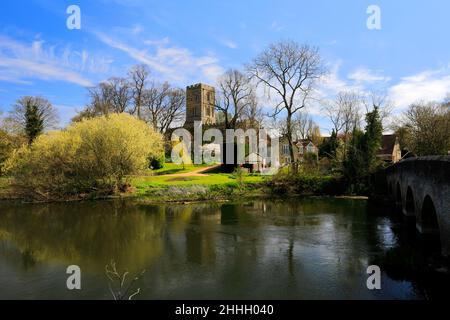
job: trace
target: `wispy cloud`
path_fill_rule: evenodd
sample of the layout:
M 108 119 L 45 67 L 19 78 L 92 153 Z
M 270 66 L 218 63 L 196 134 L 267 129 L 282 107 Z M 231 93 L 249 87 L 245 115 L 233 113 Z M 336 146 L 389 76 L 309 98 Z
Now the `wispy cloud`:
M 349 79 L 356 82 L 357 83 L 363 83 L 370 84 L 378 82 L 388 82 L 392 79 L 391 78 L 383 75 L 381 70 L 373 70 L 366 68 L 360 68 L 355 70 L 348 75 L 348 79 Z
M 97 68 L 98 64 L 93 62 L 86 51 L 76 52 L 66 48 L 59 50 L 54 46 L 45 46 L 45 42 L 41 40 L 35 40 L 28 44 L 17 41 L 4 36 L 0 36 L 0 80 L 14 83 L 27 84 L 31 83 L 33 79 L 62 81 L 77 84 L 83 86 L 88 86 L 92 85 L 91 81 L 83 75 L 81 71 L 92 68 Z
M 427 70 L 411 76 L 403 77 L 399 83 L 391 87 L 388 94 L 398 107 L 406 107 L 413 103 L 420 101 L 439 101 L 444 99 L 450 91 L 450 67 L 446 67 L 438 70 Z
M 283 30 L 284 30 L 284 26 L 280 25 L 277 21 L 273 21 L 270 27 L 271 30 L 274 31 L 279 32 Z
M 318 96 L 322 99 L 331 99 L 335 97 L 339 92 L 344 91 L 356 91 L 361 92 L 365 90 L 364 84 L 360 82 L 354 81 L 350 81 L 350 76 L 347 77 L 347 80 L 345 77 L 341 77 L 340 73 L 343 62 L 339 60 L 335 62 L 328 65 L 328 73 L 323 77 L 319 83 Z
M 227 39 L 223 39 L 222 41 L 221 39 L 221 44 L 222 44 L 227 47 L 231 49 L 237 49 L 238 47 L 238 46 L 234 41 Z
M 136 61 L 147 65 L 166 79 L 181 84 L 185 84 L 190 81 L 199 81 L 206 80 L 214 83 L 219 75 L 223 73 L 223 69 L 218 63 L 218 59 L 212 55 L 196 56 L 188 49 L 171 45 L 169 39 L 165 38 L 161 40 L 148 40 L 144 42 L 144 46 L 138 48 L 120 40 L 111 37 L 101 32 L 96 32 L 97 37 L 105 44 L 113 48 L 124 52 Z

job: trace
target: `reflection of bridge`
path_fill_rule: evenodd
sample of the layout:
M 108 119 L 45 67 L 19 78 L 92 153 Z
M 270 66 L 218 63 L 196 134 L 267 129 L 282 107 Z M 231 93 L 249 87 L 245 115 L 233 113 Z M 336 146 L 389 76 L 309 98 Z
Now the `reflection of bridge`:
M 418 231 L 423 234 L 439 234 L 441 241 L 442 253 L 447 256 L 450 256 L 450 156 L 434 156 L 432 157 L 426 157 L 406 159 L 386 169 L 387 184 L 389 193 L 393 198 L 406 216 L 415 218 Z

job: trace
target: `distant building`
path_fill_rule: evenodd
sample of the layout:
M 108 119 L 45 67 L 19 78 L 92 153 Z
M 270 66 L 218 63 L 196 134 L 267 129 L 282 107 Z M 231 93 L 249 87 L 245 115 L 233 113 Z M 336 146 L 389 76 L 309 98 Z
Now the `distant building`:
M 245 158 L 245 163 L 242 168 L 247 168 L 251 172 L 260 172 L 264 169 L 265 169 L 267 164 L 266 159 L 259 154 L 257 153 L 252 153 Z
M 386 162 L 396 163 L 400 161 L 402 159 L 402 155 L 401 146 L 400 146 L 398 137 L 396 135 L 392 134 L 393 135 L 383 135 L 382 140 L 381 146 L 377 154 L 377 157 L 382 160 Z
M 201 121 L 203 125 L 216 125 L 215 103 L 216 99 L 215 94 L 215 88 L 204 84 L 195 84 L 187 87 L 186 92 L 186 117 L 185 128 L 193 128 L 195 121 Z
M 317 156 L 319 152 L 318 148 L 312 141 L 308 139 L 304 139 L 294 142 L 294 159 L 291 158 L 289 143 L 287 137 L 282 137 L 279 142 L 280 152 L 280 157 L 279 157 L 281 165 L 285 165 L 294 162 L 302 162 L 307 154 L 313 154 Z

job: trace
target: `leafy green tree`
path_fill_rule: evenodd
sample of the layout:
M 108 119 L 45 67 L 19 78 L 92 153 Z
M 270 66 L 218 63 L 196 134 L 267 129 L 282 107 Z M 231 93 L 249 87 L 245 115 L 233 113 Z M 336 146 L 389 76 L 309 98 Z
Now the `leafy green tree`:
M 350 193 L 361 193 L 366 191 L 365 189 L 366 182 L 365 180 L 368 175 L 368 170 L 367 170 L 365 154 L 364 154 L 366 147 L 366 141 L 364 132 L 359 129 L 355 129 L 352 134 L 349 145 L 347 151 L 347 157 L 343 164 L 344 170 L 344 175 L 348 181 L 350 185 Z
M 0 175 L 4 174 L 3 173 L 3 169 L 2 171 L 3 164 L 9 156 L 11 154 L 13 147 L 13 142 L 11 137 L 8 133 L 3 130 L 0 129 Z
M 44 129 L 44 121 L 41 115 L 37 106 L 35 105 L 27 104 L 25 111 L 25 133 L 30 146 L 38 136 L 43 133 Z
M 325 139 L 323 143 L 319 146 L 319 155 L 322 157 L 327 157 L 333 159 L 336 155 L 336 151 L 338 147 L 338 140 L 336 131 L 333 129 L 331 136 L 327 139 Z
M 367 169 L 371 172 L 376 168 L 378 163 L 377 158 L 377 153 L 381 146 L 382 137 L 383 133 L 383 129 L 382 122 L 378 107 L 374 107 L 373 111 L 366 114 L 366 123 L 364 143 L 365 153 L 364 152 Z
M 46 130 L 56 128 L 58 124 L 58 117 L 57 112 L 50 102 L 46 98 L 31 96 L 24 96 L 17 101 L 10 113 L 9 117 L 5 119 L 11 128 L 15 131 L 14 133 L 18 135 L 25 135 L 29 144 L 30 144 L 41 134 Z
M 353 132 L 344 166 L 344 174 L 350 184 L 350 192 L 363 194 L 368 192 L 370 187 L 369 182 L 370 174 L 374 172 L 378 166 L 377 153 L 381 145 L 382 135 L 383 130 L 382 123 L 378 107 L 374 107 L 373 111 L 366 113 L 366 123 L 365 132 L 364 132 L 356 128 Z

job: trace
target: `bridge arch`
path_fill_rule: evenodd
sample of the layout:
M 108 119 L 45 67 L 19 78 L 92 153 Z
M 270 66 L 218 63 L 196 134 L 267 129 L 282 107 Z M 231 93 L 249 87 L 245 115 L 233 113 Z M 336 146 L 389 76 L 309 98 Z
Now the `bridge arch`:
M 431 234 L 439 234 L 441 251 L 444 256 L 450 256 L 450 156 L 429 156 L 423 157 L 405 159 L 389 167 L 384 170 L 389 187 L 385 188 L 389 193 L 389 197 L 394 199 L 397 208 L 400 207 L 404 214 L 408 216 L 415 216 L 417 230 L 422 233 Z
M 406 194 L 404 209 L 403 211 L 406 216 L 410 216 L 415 217 L 416 215 L 416 205 L 414 196 L 412 188 L 409 186 L 408 186 Z
M 399 182 L 396 183 L 396 188 L 395 197 L 396 205 L 400 207 L 402 206 L 402 196 L 401 187 Z
M 434 203 L 432 199 L 429 195 L 426 195 L 422 205 L 422 209 L 420 213 L 420 229 L 422 233 L 427 234 L 434 234 L 439 235 L 439 223 L 437 214 L 436 209 Z

